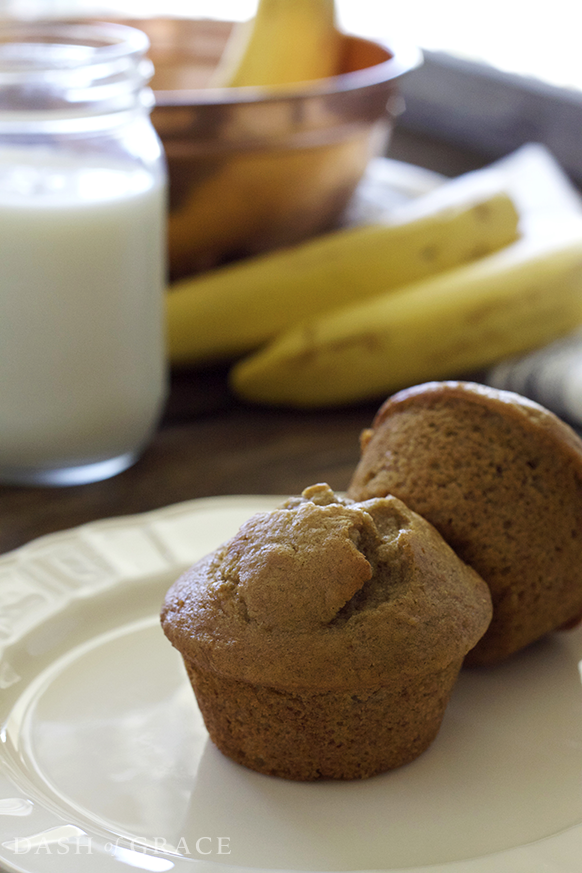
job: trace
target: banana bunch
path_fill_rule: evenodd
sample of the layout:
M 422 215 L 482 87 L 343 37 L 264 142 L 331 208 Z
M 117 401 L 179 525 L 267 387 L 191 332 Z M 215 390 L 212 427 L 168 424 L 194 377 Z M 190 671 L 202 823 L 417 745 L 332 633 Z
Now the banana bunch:
M 466 197 L 401 224 L 382 224 L 353 227 L 328 233 L 296 246 L 258 256 L 174 283 L 167 294 L 167 318 L 170 361 L 175 366 L 193 365 L 238 356 L 256 349 L 298 323 L 343 306 L 360 305 L 363 300 L 380 295 L 387 297 L 401 287 L 481 258 L 516 240 L 519 217 L 511 199 L 501 191 L 494 191 L 475 199 Z M 236 384 L 244 393 L 248 387 L 239 369 Z
M 259 0 L 256 16 L 250 21 L 235 27 L 211 83 L 214 87 L 237 87 L 248 86 L 275 87 L 337 75 L 340 63 L 341 37 L 335 25 L 334 0 Z
M 232 384 L 238 395 L 253 401 L 299 407 L 329 406 L 382 396 L 408 384 L 459 375 L 548 342 L 582 323 L 582 221 L 574 219 L 554 234 L 527 235 L 503 249 L 470 263 L 363 301 L 337 308 L 305 321 L 284 333 L 253 355 L 239 362 L 232 371 Z

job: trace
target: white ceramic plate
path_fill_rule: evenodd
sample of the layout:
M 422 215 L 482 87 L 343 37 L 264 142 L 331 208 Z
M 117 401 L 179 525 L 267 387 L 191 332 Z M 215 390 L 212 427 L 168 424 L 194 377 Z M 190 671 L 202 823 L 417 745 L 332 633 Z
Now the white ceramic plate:
M 292 783 L 250 772 L 223 757 L 208 740 L 180 660 L 163 635 L 158 622 L 159 607 L 167 587 L 183 568 L 230 536 L 250 514 L 277 505 L 277 497 L 228 497 L 199 500 L 143 515 L 98 522 L 40 539 L 0 559 L 0 859 L 4 870 L 37 873 L 120 873 L 124 870 L 230 873 L 239 870 L 349 871 L 406 870 L 410 873 L 538 873 L 580 871 L 582 863 L 582 630 L 556 634 L 498 669 L 463 672 L 435 743 L 414 764 L 359 783 Z

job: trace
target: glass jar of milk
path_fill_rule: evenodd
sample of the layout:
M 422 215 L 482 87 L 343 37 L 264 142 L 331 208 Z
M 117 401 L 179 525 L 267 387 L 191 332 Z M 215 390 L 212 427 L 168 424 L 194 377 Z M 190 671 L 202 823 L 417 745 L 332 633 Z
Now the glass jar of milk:
M 0 482 L 19 484 L 64 485 L 101 480 L 122 471 L 137 458 L 158 423 L 166 392 L 163 298 L 165 282 L 166 224 L 166 177 L 162 149 L 149 117 L 153 96 L 147 85 L 153 69 L 145 56 L 149 43 L 142 31 L 116 24 L 29 22 L 0 25 Z

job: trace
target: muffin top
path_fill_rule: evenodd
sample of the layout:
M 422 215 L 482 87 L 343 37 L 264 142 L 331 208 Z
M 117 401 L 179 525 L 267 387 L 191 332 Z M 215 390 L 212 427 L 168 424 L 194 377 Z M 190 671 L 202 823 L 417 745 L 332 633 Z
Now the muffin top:
M 205 670 L 241 680 L 274 687 L 319 689 L 373 687 L 392 679 L 441 669 L 464 656 L 484 633 L 492 616 L 489 590 L 477 573 L 462 562 L 432 526 L 394 497 L 376 498 L 359 503 L 337 497 L 325 483 L 312 486 L 274 511 L 255 514 L 231 539 L 186 572 L 168 591 L 161 615 L 164 632 L 186 660 Z
M 371 427 L 363 431 L 360 438 L 362 453 L 366 450 L 373 437 L 379 438 L 383 429 L 389 425 L 394 416 L 423 411 L 435 417 L 433 427 L 437 436 L 439 429 L 443 431 L 441 442 L 448 445 L 447 440 L 458 435 L 450 431 L 463 429 L 463 437 L 467 430 L 465 423 L 460 421 L 459 412 L 473 415 L 475 420 L 471 422 L 474 432 L 483 427 L 479 418 L 488 425 L 488 431 L 495 431 L 502 436 L 511 425 L 523 433 L 533 434 L 537 441 L 542 441 L 574 465 L 578 472 L 582 472 L 582 442 L 573 429 L 552 412 L 535 401 L 511 391 L 498 389 L 478 383 L 450 380 L 428 382 L 407 388 L 389 397 L 381 406 L 375 416 Z M 369 482 L 371 469 L 360 461 L 347 492 L 362 493 L 361 478 L 364 474 Z M 434 454 L 442 448 L 435 445 Z M 355 483 L 360 484 L 359 491 Z M 504 449 L 501 441 L 500 450 Z

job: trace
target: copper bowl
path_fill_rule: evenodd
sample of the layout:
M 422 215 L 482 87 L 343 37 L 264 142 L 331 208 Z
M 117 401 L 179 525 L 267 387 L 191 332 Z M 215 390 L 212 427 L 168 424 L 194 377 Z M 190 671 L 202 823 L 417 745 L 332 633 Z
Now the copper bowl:
M 194 273 L 245 256 L 297 242 L 336 226 L 371 156 L 385 152 L 400 102 L 397 90 L 399 77 L 420 63 L 420 52 L 414 48 L 399 49 L 346 34 L 343 39 L 342 74 L 271 94 L 255 88 L 216 89 L 207 86 L 233 26 L 232 22 L 157 18 L 127 22 L 145 31 L 151 42 L 150 56 L 156 70 L 152 82 L 155 98 L 152 119 L 166 150 L 170 180 L 169 255 L 172 279 Z

